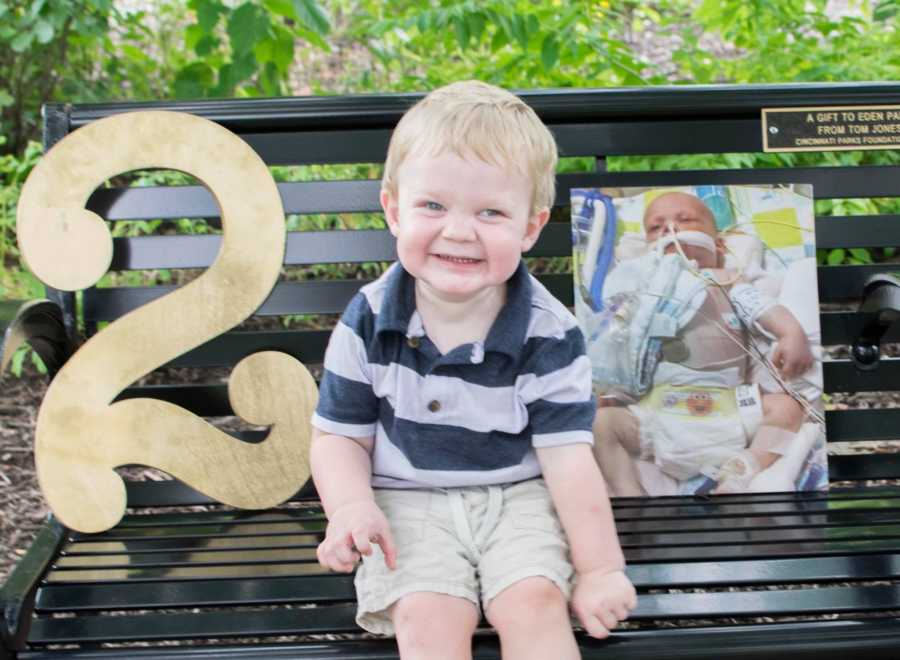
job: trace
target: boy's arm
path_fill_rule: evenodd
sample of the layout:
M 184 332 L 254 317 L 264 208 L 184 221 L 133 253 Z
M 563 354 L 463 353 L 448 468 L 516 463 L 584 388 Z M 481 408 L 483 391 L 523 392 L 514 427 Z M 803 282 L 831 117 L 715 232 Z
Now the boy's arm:
M 804 373 L 813 365 L 814 359 L 806 334 L 796 317 L 786 308 L 779 304 L 775 304 L 759 316 L 757 323 L 766 331 L 776 337 L 777 344 L 772 356 L 772 361 L 786 379 L 796 378 Z
M 585 443 L 535 449 L 556 510 L 569 541 L 571 556 L 577 579 L 572 601 L 573 609 L 588 633 L 597 638 L 605 638 L 617 623 L 627 618 L 629 610 L 636 606 L 636 592 L 624 573 L 625 561 L 618 540 L 611 506 L 604 481 L 589 445 Z
M 310 455 L 311 471 L 320 498 L 329 521 L 324 541 L 317 548 L 319 562 L 335 571 L 350 572 L 362 555 L 371 555 L 371 541 L 381 546 L 387 565 L 393 570 L 396 562 L 396 553 L 388 522 L 375 502 L 371 482 L 371 453 L 374 441 L 372 437 L 352 438 L 326 433 L 314 427 Z
M 625 569 L 625 561 L 618 540 L 611 506 L 604 481 L 589 444 L 581 443 L 555 447 L 537 448 L 536 453 L 557 512 L 569 541 L 573 565 L 577 573 L 585 573 L 600 569 L 608 572 Z

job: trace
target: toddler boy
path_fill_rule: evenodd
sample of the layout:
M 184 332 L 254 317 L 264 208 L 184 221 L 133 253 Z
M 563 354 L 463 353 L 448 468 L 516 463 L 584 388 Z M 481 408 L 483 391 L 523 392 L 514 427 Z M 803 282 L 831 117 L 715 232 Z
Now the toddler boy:
M 814 360 L 804 329 L 789 310 L 763 294 L 733 270 L 723 268 L 724 246 L 710 209 L 698 198 L 687 193 L 671 192 L 659 196 L 647 207 L 644 217 L 645 238 L 652 248 L 646 266 L 655 273 L 674 272 L 679 280 L 673 295 L 681 309 L 677 334 L 663 348 L 650 391 L 636 403 L 627 407 L 601 406 L 595 419 L 596 457 L 614 495 L 627 496 L 675 494 L 678 482 L 709 472 L 717 474 L 716 493 L 745 491 L 753 477 L 785 453 L 804 419 L 803 407 L 759 370 L 753 371 L 747 353 L 747 328 L 760 328 L 777 341 L 770 359 L 785 380 L 792 380 L 810 369 Z M 605 284 L 605 291 L 635 292 L 641 297 L 645 283 L 627 269 L 613 270 Z M 758 429 L 746 422 L 754 404 L 759 410 Z M 761 380 L 759 387 L 748 380 Z
M 571 606 L 590 635 L 603 638 L 635 606 L 635 592 L 627 577 L 602 476 L 591 454 L 593 407 L 588 360 L 575 318 L 528 273 L 521 257 L 536 241 L 549 216 L 557 154 L 552 136 L 531 109 L 514 95 L 481 82 L 454 83 L 429 94 L 402 118 L 391 139 L 381 192 L 386 221 L 397 242 L 399 262 L 352 299 L 328 345 L 310 459 L 314 477 L 329 523 L 317 557 L 332 570 L 349 572 L 363 556 L 356 578 L 359 625 L 372 632 L 396 634 L 402 658 L 471 658 L 471 638 L 482 613 L 497 630 L 504 658 L 579 658 L 568 612 L 571 578 L 576 575 Z

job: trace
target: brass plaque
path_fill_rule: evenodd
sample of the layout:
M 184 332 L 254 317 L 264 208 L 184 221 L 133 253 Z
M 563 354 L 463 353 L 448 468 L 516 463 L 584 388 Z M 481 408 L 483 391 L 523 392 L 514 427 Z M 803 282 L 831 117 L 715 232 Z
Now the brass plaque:
M 763 151 L 768 152 L 828 151 L 841 150 L 900 149 L 900 105 L 876 106 L 811 107 L 797 108 L 774 108 L 762 110 Z

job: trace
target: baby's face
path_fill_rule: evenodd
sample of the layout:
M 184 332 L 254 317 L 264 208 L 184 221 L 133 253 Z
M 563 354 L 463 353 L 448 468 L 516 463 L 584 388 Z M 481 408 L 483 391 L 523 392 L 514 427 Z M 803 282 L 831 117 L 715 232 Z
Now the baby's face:
M 699 231 L 707 234 L 715 239 L 718 235 L 713 215 L 706 205 L 693 195 L 678 192 L 664 193 L 648 206 L 644 215 L 644 226 L 648 244 L 656 240 L 667 231 Z
M 697 198 L 686 193 L 672 192 L 661 195 L 648 206 L 644 216 L 644 225 L 647 243 L 651 244 L 668 233 L 693 231 L 704 233 L 715 241 L 716 250 L 712 252 L 705 248 L 685 243 L 681 245 L 681 252 L 689 259 L 696 261 L 700 268 L 719 268 L 723 250 L 722 243 L 719 239 L 714 217 L 706 205 Z M 666 253 L 673 253 L 679 249 L 672 243 L 666 249 Z

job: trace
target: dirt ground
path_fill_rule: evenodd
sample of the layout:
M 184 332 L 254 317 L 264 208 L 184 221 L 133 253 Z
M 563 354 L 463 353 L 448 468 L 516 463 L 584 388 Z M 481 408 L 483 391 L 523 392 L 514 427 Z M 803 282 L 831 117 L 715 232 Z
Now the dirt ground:
M 47 514 L 48 510 L 39 491 L 33 460 L 33 432 L 39 405 L 47 386 L 46 378 L 32 369 L 23 373 L 22 378 L 16 378 L 8 373 L 0 379 L 0 550 L 0 584 L 4 581 L 14 565 L 26 551 Z

